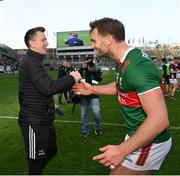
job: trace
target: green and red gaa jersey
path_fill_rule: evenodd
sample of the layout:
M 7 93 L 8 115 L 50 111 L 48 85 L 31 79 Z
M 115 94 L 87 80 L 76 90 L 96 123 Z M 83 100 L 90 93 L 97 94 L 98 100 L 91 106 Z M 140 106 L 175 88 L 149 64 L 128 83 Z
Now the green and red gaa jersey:
M 143 94 L 154 89 L 160 88 L 161 80 L 161 78 L 160 73 L 158 69 L 152 61 L 152 59 L 148 57 L 148 55 L 139 49 L 133 48 L 129 48 L 121 60 L 122 64 L 117 64 L 115 69 L 116 75 L 115 79 L 116 81 L 116 85 L 118 93 L 118 100 L 121 106 L 125 122 L 125 126 L 127 130 L 127 135 L 132 136 L 136 131 L 142 123 L 143 123 L 147 116 L 143 109 L 139 99 L 137 95 Z M 170 136 L 167 130 L 166 130 L 158 136 L 154 141 L 154 143 L 158 143 L 163 142 L 169 139 Z

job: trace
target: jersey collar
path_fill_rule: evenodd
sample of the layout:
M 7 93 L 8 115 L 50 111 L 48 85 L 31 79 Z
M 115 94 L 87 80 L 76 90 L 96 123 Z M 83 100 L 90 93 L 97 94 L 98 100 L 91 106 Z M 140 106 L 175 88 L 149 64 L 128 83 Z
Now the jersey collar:
M 123 63 L 126 57 L 130 51 L 134 49 L 134 47 L 129 47 L 121 59 L 120 62 Z

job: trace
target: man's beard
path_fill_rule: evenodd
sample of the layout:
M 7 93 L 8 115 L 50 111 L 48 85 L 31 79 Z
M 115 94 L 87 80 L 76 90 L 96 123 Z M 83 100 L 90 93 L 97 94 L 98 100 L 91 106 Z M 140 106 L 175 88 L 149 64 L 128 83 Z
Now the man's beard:
M 108 52 L 103 52 L 99 49 L 97 50 L 95 50 L 96 56 L 96 57 L 101 58 L 107 58 L 111 57 L 110 53 L 107 51 Z

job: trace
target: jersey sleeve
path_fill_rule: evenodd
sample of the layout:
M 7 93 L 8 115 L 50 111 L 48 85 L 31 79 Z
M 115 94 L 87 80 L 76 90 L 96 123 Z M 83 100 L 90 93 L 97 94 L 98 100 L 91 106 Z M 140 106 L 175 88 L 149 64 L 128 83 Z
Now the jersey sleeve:
M 139 63 L 135 65 L 133 65 L 133 67 L 126 68 L 129 70 L 126 73 L 126 78 L 130 85 L 132 86 L 133 90 L 137 92 L 137 94 L 143 93 L 152 89 L 159 87 L 161 82 L 161 78 L 160 73 L 158 69 L 153 63 L 149 62 L 145 62 L 143 63 Z

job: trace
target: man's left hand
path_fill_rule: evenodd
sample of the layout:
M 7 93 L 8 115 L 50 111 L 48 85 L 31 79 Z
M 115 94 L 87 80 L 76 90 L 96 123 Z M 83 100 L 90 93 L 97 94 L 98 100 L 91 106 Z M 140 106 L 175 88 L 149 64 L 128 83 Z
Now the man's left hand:
M 105 165 L 103 166 L 110 167 L 112 169 L 114 169 L 118 167 L 125 158 L 125 156 L 121 150 L 121 144 L 119 145 L 108 145 L 99 149 L 103 153 L 99 155 L 93 157 L 93 160 L 98 160 L 100 164 Z

